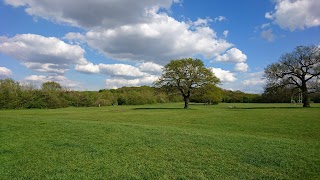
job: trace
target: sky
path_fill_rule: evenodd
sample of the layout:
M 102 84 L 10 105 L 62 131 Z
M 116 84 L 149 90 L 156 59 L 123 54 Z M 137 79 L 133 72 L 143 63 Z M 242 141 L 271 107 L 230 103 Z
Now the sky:
M 161 74 L 163 66 L 173 60 L 191 57 L 201 59 L 204 63 L 220 80 L 220 87 L 230 90 L 238 90 L 249 93 L 262 93 L 265 82 L 263 78 L 263 71 L 270 64 L 278 61 L 281 55 L 293 51 L 295 47 L 302 45 L 320 44 L 320 0 L 243 0 L 239 1 L 229 0 L 116 0 L 0 0 L 0 78 L 11 78 L 22 83 L 33 84 L 39 86 L 46 81 L 54 81 L 69 89 L 78 90 L 94 90 L 119 88 L 125 86 L 134 86 L 151 85 Z

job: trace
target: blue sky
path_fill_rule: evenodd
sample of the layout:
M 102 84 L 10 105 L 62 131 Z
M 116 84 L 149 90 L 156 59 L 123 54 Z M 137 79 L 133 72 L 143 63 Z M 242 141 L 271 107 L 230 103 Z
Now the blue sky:
M 188 57 L 199 58 L 221 79 L 221 87 L 226 89 L 239 90 L 246 92 L 262 93 L 264 82 L 262 78 L 264 68 L 269 64 L 277 61 L 282 54 L 292 51 L 298 45 L 320 44 L 320 0 L 268 0 L 264 1 L 246 0 L 239 1 L 229 0 L 201 0 L 197 1 L 185 0 L 141 0 L 137 1 L 127 0 L 113 1 L 109 0 L 99 1 L 74 0 L 60 1 L 42 0 L 2 0 L 0 6 L 0 78 L 12 78 L 22 83 L 31 83 L 37 85 L 47 81 L 55 81 L 67 88 L 78 90 L 94 90 L 133 86 L 149 85 L 161 75 L 161 68 L 171 60 Z

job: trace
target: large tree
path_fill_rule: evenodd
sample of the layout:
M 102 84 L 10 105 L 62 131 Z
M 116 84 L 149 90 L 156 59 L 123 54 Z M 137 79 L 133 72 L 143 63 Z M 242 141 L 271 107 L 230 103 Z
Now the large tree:
M 165 87 L 166 89 L 170 89 L 174 88 L 178 90 L 182 96 L 184 100 L 185 104 L 184 108 L 187 109 L 192 91 L 203 86 L 211 84 L 215 85 L 219 82 L 218 78 L 214 76 L 213 72 L 206 68 L 205 67 L 202 61 L 198 59 L 186 58 L 187 59 L 173 60 L 163 68 L 163 74 L 155 84 L 161 87 Z
M 281 87 L 294 88 L 299 89 L 302 94 L 303 107 L 310 107 L 309 97 L 309 93 L 315 92 L 319 90 L 320 78 L 320 46 L 310 45 L 312 46 L 300 46 L 296 47 L 294 51 L 290 53 L 285 54 L 280 57 L 279 62 L 274 63 L 268 66 L 265 70 L 265 76 L 267 79 L 267 87 Z

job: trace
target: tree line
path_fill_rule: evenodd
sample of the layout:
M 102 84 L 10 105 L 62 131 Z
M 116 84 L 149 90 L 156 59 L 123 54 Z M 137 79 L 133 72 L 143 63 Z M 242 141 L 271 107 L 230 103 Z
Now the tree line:
M 31 108 L 46 109 L 62 108 L 71 106 L 76 107 L 93 107 L 117 105 L 137 105 L 174 102 L 183 102 L 184 100 L 177 90 L 172 89 L 170 90 L 161 88 L 145 86 L 137 87 L 124 87 L 117 89 L 102 89 L 98 91 L 75 91 L 64 88 L 57 82 L 44 82 L 40 88 L 30 84 L 22 84 L 12 79 L 0 79 L 0 109 L 29 109 Z M 217 104 L 220 102 L 235 102 L 248 103 L 257 102 L 257 100 L 262 95 L 244 93 L 240 91 L 232 91 L 224 90 L 216 86 L 205 86 L 196 90 L 190 98 L 190 102 L 212 104 Z
M 177 90 L 170 90 L 170 91 L 160 88 L 146 86 L 136 87 L 124 87 L 117 89 L 104 89 L 97 91 L 74 91 L 63 88 L 59 83 L 53 82 L 44 82 L 40 88 L 30 84 L 21 84 L 18 82 L 11 79 L 0 79 L 0 109 L 28 109 L 32 108 L 45 109 L 62 108 L 71 106 L 76 107 L 93 107 L 117 105 L 137 105 L 174 102 L 183 102 L 184 100 Z M 217 104 L 221 102 L 226 103 L 290 103 L 292 98 L 297 101 L 297 96 L 288 89 L 274 89 L 270 88 L 265 90 L 264 94 L 252 94 L 239 91 L 224 90 L 216 86 L 208 86 L 197 89 L 190 98 L 190 102 L 212 104 Z M 320 93 L 315 93 L 310 96 L 311 102 L 320 103 Z
M 175 98 L 167 96 L 165 93 L 158 91 L 154 88 L 145 86 L 137 88 L 130 88 L 126 87 L 115 90 L 86 91 L 78 91 L 68 90 L 64 88 L 57 82 L 46 82 L 42 84 L 41 88 L 38 88 L 33 85 L 27 84 L 28 85 L 21 84 L 11 79 L 0 79 L 0 108 L 3 109 L 37 108 L 43 109 L 44 108 L 60 108 L 72 106 L 77 107 L 93 107 L 115 105 L 131 105 L 148 104 L 170 102 L 176 101 Z

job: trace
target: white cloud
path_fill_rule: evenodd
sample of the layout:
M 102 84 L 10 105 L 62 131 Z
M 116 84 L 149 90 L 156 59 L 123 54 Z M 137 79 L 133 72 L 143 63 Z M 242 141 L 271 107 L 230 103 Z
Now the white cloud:
M 66 34 L 63 38 L 68 40 L 71 41 L 76 39 L 80 40 L 84 40 L 82 39 L 83 37 L 84 36 L 80 33 L 76 33 L 70 32 Z
M 186 57 L 192 57 L 196 55 L 201 55 L 207 58 L 214 58 L 233 46 L 234 45 L 223 39 L 218 39 L 215 31 L 207 25 L 214 20 L 209 18 L 201 19 L 190 23 L 180 22 L 169 16 L 163 12 L 159 12 L 160 9 L 169 9 L 173 3 L 180 3 L 183 1 L 177 0 L 142 0 L 138 2 L 130 0 L 106 1 L 89 1 L 83 0 L 53 1 L 45 0 L 41 1 L 33 0 L 5 0 L 5 3 L 17 7 L 21 6 L 26 9 L 27 13 L 34 16 L 43 18 L 60 23 L 65 23 L 84 28 L 88 31 L 82 34 L 76 33 L 69 33 L 64 37 L 69 40 L 81 40 L 86 43 L 91 47 L 100 51 L 107 57 L 117 60 L 128 60 L 142 62 L 153 62 L 157 64 L 163 65 L 174 59 L 178 59 Z M 221 21 L 226 20 L 225 16 L 218 16 L 214 21 Z M 227 36 L 227 31 L 223 34 Z M 87 62 L 80 65 L 88 64 Z
M 14 58 L 19 61 L 28 68 L 41 72 L 54 73 L 62 74 L 66 72 L 71 64 L 86 64 L 88 63 L 84 56 L 85 51 L 80 46 L 76 45 L 71 45 L 64 42 L 54 37 L 45 37 L 40 35 L 30 34 L 19 34 L 15 36 L 10 38 L 6 37 L 0 37 L 0 52 L 1 52 Z
M 263 91 L 263 86 L 265 83 L 266 82 L 264 78 L 263 80 L 263 76 L 264 72 L 262 71 L 258 71 L 260 72 L 254 72 L 246 73 L 248 72 L 238 74 L 237 77 L 237 81 L 231 82 L 227 82 L 222 84 L 221 87 L 225 89 L 229 89 L 234 91 L 238 90 L 249 93 L 262 93 Z
M 124 64 L 99 64 L 100 73 L 106 74 L 115 77 L 124 77 L 128 78 L 135 77 L 143 77 L 149 75 L 145 73 L 144 73 L 139 70 L 139 68 L 130 65 Z
M 256 71 L 258 72 L 254 72 L 248 73 L 246 75 L 245 74 L 246 78 L 260 78 L 260 80 L 263 76 L 264 74 L 264 71 Z
M 272 14 L 270 13 L 272 12 L 268 12 L 266 13 L 265 14 L 265 18 L 273 20 L 272 19 L 274 18 Z
M 266 23 L 261 25 L 261 29 L 266 29 L 264 28 L 270 27 L 271 24 L 270 23 Z
M 242 84 L 246 86 L 252 86 L 265 84 L 265 80 L 257 78 L 251 78 L 253 79 L 249 79 L 242 81 Z
M 153 82 L 158 79 L 161 74 L 162 70 L 162 66 L 151 62 L 142 63 L 137 65 L 137 67 L 131 65 L 123 64 L 105 64 L 99 63 L 101 64 L 96 65 L 89 63 L 85 65 L 77 65 L 76 70 L 83 73 L 99 73 L 104 75 L 109 76 L 106 80 L 106 84 L 105 88 L 110 89 L 114 89 L 126 86 L 128 87 L 133 86 L 152 85 Z
M 144 72 L 155 75 L 161 75 L 163 67 L 163 66 L 150 62 L 145 62 L 140 65 L 139 66 L 139 70 L 142 72 Z
M 226 30 L 223 32 L 224 37 L 227 38 L 227 35 L 228 37 L 229 32 L 230 31 Z
M 116 89 L 125 86 L 130 87 L 135 86 L 150 85 L 160 77 L 156 76 L 151 75 L 151 76 L 141 78 L 133 79 L 118 78 L 108 79 L 106 81 L 106 88 L 109 89 Z
M 234 74 L 227 70 L 224 70 L 220 68 L 216 68 L 210 67 L 212 68 L 208 68 L 215 74 L 215 76 L 219 78 L 222 83 L 227 82 L 232 82 L 236 81 L 236 78 Z
M 242 86 L 241 89 L 246 92 L 255 93 L 259 93 L 263 92 L 263 86 L 266 82 L 267 81 L 263 78 L 264 72 L 265 71 L 260 71 L 258 72 L 248 73 L 244 75 L 244 80 L 241 81 L 241 85 L 239 86 Z
M 234 69 L 237 71 L 242 72 L 247 72 L 248 70 L 248 65 L 246 63 L 242 62 L 236 64 Z
M 23 6 L 26 12 L 30 15 L 47 19 L 55 22 L 71 24 L 71 25 L 80 27 L 91 28 L 103 27 L 108 28 L 120 26 L 124 24 L 134 24 L 137 22 L 148 22 L 150 12 L 156 12 L 162 8 L 169 9 L 173 3 L 180 3 L 180 1 L 174 0 L 141 0 L 137 1 L 127 0 L 94 0 L 90 1 L 84 0 L 65 0 L 67 1 L 59 0 L 5 0 L 5 3 L 16 7 Z
M 222 53 L 234 45 L 223 39 L 216 39 L 216 33 L 211 28 L 204 26 L 199 26 L 195 27 L 187 23 L 177 21 L 166 14 L 162 13 L 163 14 L 153 14 L 152 20 L 148 23 L 140 23 L 129 25 L 125 25 L 115 28 L 92 30 L 84 34 L 80 39 L 82 39 L 92 47 L 99 50 L 107 56 L 116 59 L 136 61 L 145 61 L 152 62 L 163 65 L 167 63 L 172 59 L 176 59 L 186 57 L 191 57 L 195 55 L 200 54 L 207 58 L 212 58 Z M 72 38 L 72 33 L 67 36 Z
M 251 87 L 255 86 L 260 87 L 267 82 L 266 81 L 263 77 L 264 73 L 263 71 L 262 71 L 259 72 L 249 73 L 245 75 L 245 80 L 242 81 L 242 85 L 247 86 L 251 86 Z
M 274 41 L 275 37 L 275 35 L 273 33 L 272 29 L 267 29 L 269 30 L 263 30 L 260 35 L 261 35 L 262 38 L 270 42 Z
M 211 18 L 201 19 L 203 18 L 198 18 L 197 21 L 193 22 L 194 26 L 208 26 L 210 22 L 214 22 L 213 21 Z
M 80 65 L 76 65 L 75 68 L 76 71 L 87 74 L 96 74 L 100 73 L 100 70 L 98 65 L 94 65 L 93 63 L 87 63 L 89 64 Z
M 96 65 L 92 63 L 89 63 L 85 65 L 77 65 L 76 70 L 83 73 L 97 73 L 104 74 L 110 77 L 106 80 L 106 89 L 114 89 L 119 88 L 123 86 L 132 86 L 151 85 L 154 81 L 158 79 L 161 74 L 163 66 L 154 63 L 146 62 L 137 64 L 137 67 L 131 65 L 123 64 L 105 64 L 99 63 L 101 64 Z
M 303 29 L 313 27 L 320 26 L 320 1 L 318 0 L 277 0 L 276 2 L 275 11 L 273 12 L 267 12 L 265 15 L 266 18 L 271 19 L 282 28 L 284 29 L 288 29 L 292 31 L 299 29 Z
M 161 66 L 157 64 L 149 62 L 145 62 L 147 63 L 138 64 L 138 67 L 126 64 L 105 64 L 101 63 L 96 65 L 92 63 L 90 63 L 83 65 L 77 65 L 75 69 L 79 72 L 85 73 L 88 74 L 98 74 L 98 73 L 107 75 L 113 77 L 119 77 L 132 79 L 133 78 L 150 76 L 151 75 L 160 75 L 162 71 L 163 66 Z
M 225 54 L 217 56 L 216 59 L 216 61 L 229 62 L 237 62 L 237 63 L 241 62 L 245 62 L 247 60 L 247 56 L 246 55 L 242 53 L 242 51 L 236 48 L 232 48 L 232 49 L 227 50 Z
M 69 68 L 69 65 L 67 64 L 62 64 L 44 63 L 26 62 L 23 63 L 23 65 L 29 69 L 30 69 L 41 72 L 52 73 L 62 74 L 66 72 Z
M 227 20 L 226 17 L 222 16 L 219 16 L 214 19 L 215 22 L 220 21 L 218 22 L 222 21 Z
M 0 67 L 0 78 L 7 78 L 11 76 L 12 75 L 12 71 L 9 69 L 5 67 Z
M 78 88 L 80 87 L 80 83 L 70 80 L 67 78 L 63 76 L 59 75 L 52 76 L 36 75 L 32 75 L 24 78 L 23 82 L 25 83 L 29 83 L 36 84 L 40 86 L 42 83 L 49 82 L 53 81 L 59 83 L 62 87 L 71 88 Z
M 213 21 L 225 21 L 226 17 L 220 16 L 213 20 L 209 18 L 203 19 L 199 18 L 194 22 L 177 21 L 164 12 L 158 12 L 162 8 L 169 9 L 173 3 L 181 3 L 181 0 L 142 0 L 138 2 L 130 0 L 102 1 L 95 0 L 91 1 L 81 0 L 55 1 L 45 0 L 41 1 L 35 0 L 5 0 L 5 3 L 17 7 L 25 8 L 27 13 L 37 18 L 43 18 L 55 22 L 80 27 L 86 31 L 82 33 L 67 33 L 64 38 L 71 41 L 80 41 L 99 51 L 107 57 L 116 60 L 137 62 L 135 66 L 123 64 L 97 64 L 87 61 L 84 57 L 85 51 L 78 45 L 72 45 L 52 37 L 48 38 L 37 35 L 18 35 L 12 38 L 3 37 L 0 41 L 0 51 L 17 59 L 28 68 L 41 72 L 63 74 L 69 69 L 71 65 L 75 65 L 76 71 L 89 74 L 103 74 L 115 79 L 106 79 L 107 87 L 119 87 L 123 85 L 138 85 L 149 84 L 156 79 L 161 72 L 162 65 L 167 64 L 170 60 L 187 57 L 202 56 L 209 59 L 216 58 L 226 62 L 244 63 L 247 57 L 231 43 L 222 38 L 217 38 L 216 32 L 208 24 Z M 227 82 L 237 80 L 231 72 L 220 69 L 219 73 L 226 76 L 221 76 L 221 80 Z M 2 48 L 3 43 L 10 43 L 12 48 Z M 228 35 L 229 31 L 223 31 L 225 39 Z M 40 75 L 38 78 L 46 79 Z

